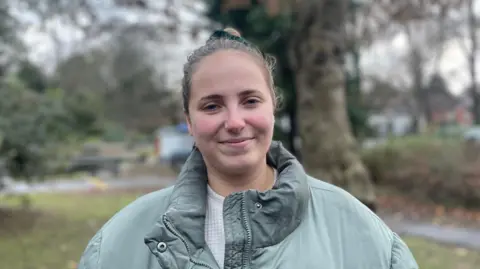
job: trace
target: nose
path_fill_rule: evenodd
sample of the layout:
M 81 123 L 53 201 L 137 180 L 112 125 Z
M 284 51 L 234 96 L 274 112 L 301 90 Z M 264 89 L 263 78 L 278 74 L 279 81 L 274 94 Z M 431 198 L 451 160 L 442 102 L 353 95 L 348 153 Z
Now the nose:
M 241 130 L 245 127 L 245 122 L 240 112 L 236 110 L 230 110 L 228 113 L 227 119 L 225 121 L 225 129 L 227 129 L 227 131 L 236 132 L 240 131 Z

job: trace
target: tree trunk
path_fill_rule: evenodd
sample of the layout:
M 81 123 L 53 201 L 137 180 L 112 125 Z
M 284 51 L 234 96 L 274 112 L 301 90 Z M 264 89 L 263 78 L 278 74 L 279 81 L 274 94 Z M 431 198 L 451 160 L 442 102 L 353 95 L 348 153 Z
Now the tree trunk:
M 473 102 L 473 106 L 471 110 L 472 111 L 473 121 L 474 124 L 480 124 L 480 97 L 477 91 L 477 82 L 476 59 L 476 55 L 478 48 L 477 36 L 476 32 L 477 28 L 477 22 L 475 12 L 474 14 L 473 0 L 468 0 L 468 29 L 470 37 L 471 45 L 471 51 L 468 58 L 470 75 L 471 81 L 470 95 Z
M 298 95 L 298 111 L 300 135 L 302 140 L 301 147 L 302 159 L 306 170 L 312 175 L 318 178 L 332 183 L 348 191 L 368 206 L 375 206 L 375 190 L 368 171 L 361 160 L 348 120 L 346 107 L 345 84 L 343 65 L 346 46 L 345 26 L 348 0 L 304 0 L 298 2 L 295 16 L 296 22 L 291 44 L 290 59 L 293 68 L 296 74 L 296 84 Z

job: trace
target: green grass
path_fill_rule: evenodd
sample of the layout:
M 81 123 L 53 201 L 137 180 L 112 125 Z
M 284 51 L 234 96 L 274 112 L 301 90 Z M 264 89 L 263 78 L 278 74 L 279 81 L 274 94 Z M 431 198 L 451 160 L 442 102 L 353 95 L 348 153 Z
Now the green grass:
M 104 222 L 120 209 L 139 195 L 131 194 L 106 195 L 92 194 L 84 196 L 76 195 L 49 195 L 43 194 L 32 196 L 34 208 L 30 212 L 12 211 L 7 214 L 7 218 L 0 216 L 2 220 L 0 231 L 0 269 L 57 269 L 74 268 L 88 241 Z M 9 205 L 16 204 L 16 200 L 8 200 Z
M 141 194 L 139 193 L 123 193 L 117 194 L 61 195 L 44 194 L 32 196 L 34 206 L 31 211 L 26 212 L 19 209 L 17 200 L 0 200 L 4 207 L 0 211 L 0 262 L 0 269 L 74 269 L 88 241 L 98 228 L 116 212 Z M 411 248 L 419 264 L 422 269 L 440 269 L 455 268 L 470 269 L 477 268 L 480 263 L 480 253 L 451 247 L 443 246 L 416 238 L 405 238 L 406 242 Z
M 412 251 L 421 269 L 475 269 L 479 268 L 480 262 L 480 252 L 466 249 L 463 248 L 449 247 L 433 243 L 430 241 L 423 240 L 418 238 L 403 238 Z

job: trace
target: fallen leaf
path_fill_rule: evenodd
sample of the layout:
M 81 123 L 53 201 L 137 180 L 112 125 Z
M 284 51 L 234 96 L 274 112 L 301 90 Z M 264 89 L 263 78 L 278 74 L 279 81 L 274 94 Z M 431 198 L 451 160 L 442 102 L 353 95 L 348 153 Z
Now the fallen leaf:
M 102 190 L 106 190 L 108 188 L 108 184 L 99 178 L 97 177 L 92 177 L 87 181 L 92 184 L 93 184 L 96 189 Z
M 445 213 L 445 207 L 443 206 L 437 206 L 435 210 L 435 216 L 443 216 Z
M 461 257 L 465 257 L 468 253 L 468 250 L 464 248 L 456 248 L 455 251 L 456 255 Z
M 77 269 L 78 267 L 78 265 L 76 261 L 70 260 L 69 262 L 68 260 L 67 268 L 72 269 Z

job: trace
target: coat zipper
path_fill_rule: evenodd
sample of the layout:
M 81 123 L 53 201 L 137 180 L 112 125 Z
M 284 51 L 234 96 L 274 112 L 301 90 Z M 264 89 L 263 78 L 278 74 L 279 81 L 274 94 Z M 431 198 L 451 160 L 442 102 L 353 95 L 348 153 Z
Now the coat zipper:
M 246 202 L 246 194 L 244 193 L 243 192 L 242 203 L 243 223 L 246 230 L 247 237 L 247 241 L 243 257 L 243 263 L 242 267 L 244 268 L 248 268 L 250 266 L 248 266 L 250 258 L 251 247 L 252 243 L 252 236 L 250 227 L 247 216 L 248 214 Z
M 164 215 L 162 219 L 162 220 L 164 224 L 167 229 L 181 240 L 184 244 L 186 248 L 189 255 L 189 260 L 196 265 L 206 267 L 210 269 L 216 269 L 214 268 L 208 264 L 205 263 L 197 260 L 190 256 L 190 249 L 186 241 L 176 230 L 173 226 L 173 225 L 167 217 L 167 216 Z

